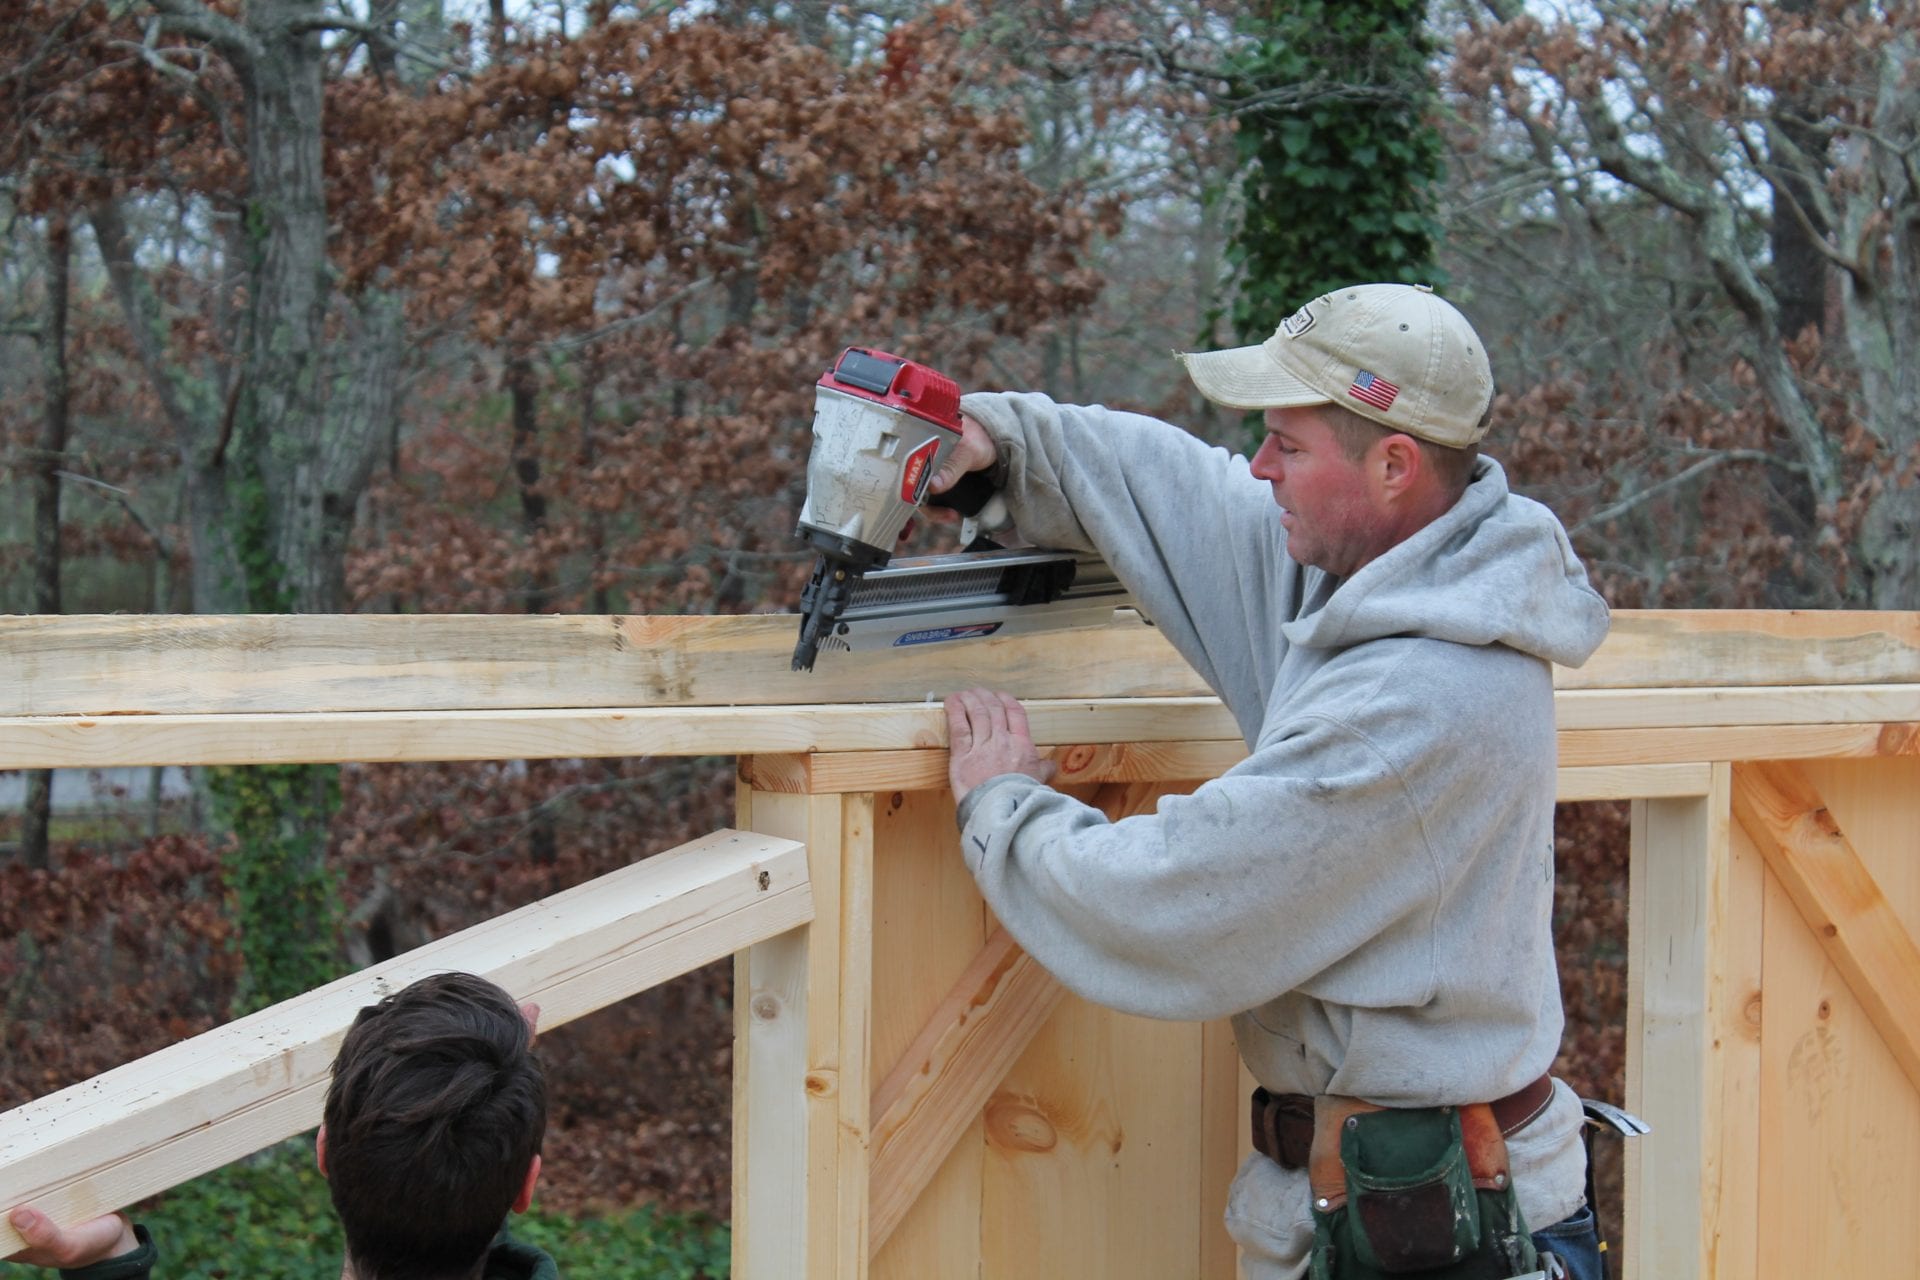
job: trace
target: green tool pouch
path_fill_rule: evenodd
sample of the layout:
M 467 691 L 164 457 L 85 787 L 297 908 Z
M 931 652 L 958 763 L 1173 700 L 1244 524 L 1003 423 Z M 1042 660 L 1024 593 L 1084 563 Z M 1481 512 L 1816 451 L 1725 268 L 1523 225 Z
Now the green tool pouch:
M 1341 1156 L 1347 1179 L 1350 1240 L 1356 1262 L 1381 1272 L 1399 1274 L 1449 1265 L 1469 1256 L 1480 1244 L 1480 1215 L 1455 1108 L 1382 1111 L 1348 1117 L 1341 1129 Z
M 1503 1139 L 1483 1108 L 1367 1109 L 1315 1117 L 1315 1244 L 1310 1267 L 1311 1280 L 1376 1280 L 1405 1276 L 1433 1280 L 1502 1280 L 1532 1271 L 1539 1265 L 1508 1178 Z M 1337 1141 L 1337 1167 L 1330 1157 Z

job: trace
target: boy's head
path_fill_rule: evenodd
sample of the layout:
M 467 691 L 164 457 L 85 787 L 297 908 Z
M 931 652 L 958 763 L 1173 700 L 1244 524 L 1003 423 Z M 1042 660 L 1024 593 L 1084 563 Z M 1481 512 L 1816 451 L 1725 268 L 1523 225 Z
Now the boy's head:
M 469 974 L 445 973 L 423 979 L 361 1011 L 339 1049 L 325 1103 L 318 1155 L 345 1235 L 349 1266 L 361 1280 L 415 1280 L 472 1275 L 510 1210 L 524 1210 L 530 1197 L 545 1125 L 545 1083 L 532 1048 L 532 1031 L 512 997 L 491 982 Z

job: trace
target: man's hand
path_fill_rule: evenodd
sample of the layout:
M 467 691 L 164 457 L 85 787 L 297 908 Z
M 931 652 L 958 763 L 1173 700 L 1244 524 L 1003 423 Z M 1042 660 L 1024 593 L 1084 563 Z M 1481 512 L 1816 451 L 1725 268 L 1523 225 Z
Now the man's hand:
M 956 803 L 986 779 L 1008 773 L 1020 773 L 1044 783 L 1052 780 L 1057 765 L 1040 757 L 1033 743 L 1026 713 L 1018 700 L 1006 693 L 980 688 L 950 695 L 945 701 L 949 731 L 950 755 L 949 776 Z
M 122 1214 L 111 1214 L 63 1228 L 35 1209 L 22 1205 L 10 1211 L 9 1222 L 30 1247 L 6 1258 L 7 1262 L 36 1266 L 75 1269 L 135 1251 L 141 1247 L 129 1220 Z
M 932 493 L 942 493 L 953 487 L 967 473 L 989 468 L 998 461 L 997 445 L 989 433 L 978 422 L 963 414 L 961 418 L 961 438 L 946 462 L 929 486 Z

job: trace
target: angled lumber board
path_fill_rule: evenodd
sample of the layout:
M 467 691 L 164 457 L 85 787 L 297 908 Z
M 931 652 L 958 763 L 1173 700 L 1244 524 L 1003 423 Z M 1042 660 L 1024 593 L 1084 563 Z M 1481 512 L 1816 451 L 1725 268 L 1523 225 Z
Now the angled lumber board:
M 64 1224 L 131 1203 L 318 1124 L 333 1055 L 359 1009 L 425 975 L 453 970 L 482 973 L 522 999 L 540 1003 L 542 1029 L 575 1018 L 808 921 L 813 914 L 804 846 L 790 840 L 724 830 L 518 909 L 0 1115 L 0 1204 L 31 1203 Z M 0 1257 L 21 1247 L 11 1228 L 0 1221 Z
M 0 618 L 0 714 L 112 714 L 757 705 L 918 701 L 928 694 L 990 682 L 1022 696 L 1089 697 L 1199 695 L 1206 687 L 1159 633 L 1127 611 L 1104 629 L 983 639 L 945 646 L 932 658 L 924 648 L 861 654 L 823 653 L 812 673 L 789 670 L 798 619 L 793 615 L 716 616 L 288 615 L 33 616 Z
M 1851 842 L 1829 812 L 1819 793 L 1799 770 L 1786 762 L 1758 762 L 1734 767 L 1731 809 L 1778 879 L 1914 1087 L 1920 1090 L 1920 951 Z
M 1555 668 L 1555 685 L 1562 689 L 1811 684 L 1920 683 L 1920 613 L 1883 611 L 1782 611 L 1746 610 L 1653 611 L 1616 610 L 1608 636 L 1599 650 L 1580 669 Z
M 1000 928 L 989 940 L 873 1094 L 871 1248 L 876 1255 L 941 1166 L 956 1141 L 971 1127 L 1006 1073 L 1059 1004 L 1065 989 Z

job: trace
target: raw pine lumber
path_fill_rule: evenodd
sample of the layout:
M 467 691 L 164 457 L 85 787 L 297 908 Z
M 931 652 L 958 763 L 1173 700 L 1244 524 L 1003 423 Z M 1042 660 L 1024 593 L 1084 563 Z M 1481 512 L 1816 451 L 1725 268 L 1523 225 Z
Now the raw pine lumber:
M 0 1115 L 0 1205 L 32 1204 L 63 1224 L 78 1221 L 154 1194 L 318 1124 L 333 1056 L 359 1009 L 431 972 L 470 971 L 492 978 L 519 999 L 540 1004 L 540 1029 L 556 1026 L 812 920 L 805 847 L 788 839 L 723 830 L 503 915 Z M 0 1220 L 0 1257 L 22 1247 L 11 1227 Z
M 1734 767 L 1731 810 L 1760 851 L 1909 1080 L 1920 1090 L 1920 950 L 1864 862 L 1805 775 L 1788 762 L 1755 762 Z
M 1059 1004 L 1065 989 L 1001 929 L 993 935 L 874 1094 L 872 1106 L 871 1249 L 876 1255 L 939 1169 L 956 1141 L 975 1121 L 1004 1076 Z
M 266 763 L 383 762 L 595 757 L 900 752 L 944 749 L 946 718 L 939 704 L 919 703 L 609 709 L 195 714 L 0 717 L 0 769 Z M 1570 691 L 1555 696 L 1565 764 L 1658 763 L 1792 755 L 1793 748 L 1766 749 L 1766 741 L 1805 739 L 1816 748 L 1839 738 L 1848 749 L 1819 754 L 1915 754 L 1920 747 L 1920 684 L 1764 688 Z M 1210 697 L 1029 699 L 1026 706 L 1039 744 L 1223 742 L 1238 730 L 1219 700 Z M 933 784 L 932 760 L 913 765 L 909 780 Z M 1182 777 L 1199 767 L 1173 758 Z
M 948 754 L 944 747 L 937 748 L 751 756 L 740 760 L 740 780 L 759 790 L 797 793 L 944 790 L 948 783 Z M 1217 777 L 1247 757 L 1243 741 L 1078 744 L 1045 747 L 1040 754 L 1059 766 L 1054 785 L 1162 780 L 1202 780 Z
M 1561 768 L 1646 765 L 1754 759 L 1897 757 L 1920 755 L 1920 718 L 1899 721 L 1786 725 L 1742 725 L 1648 729 L 1563 730 L 1558 735 Z
M 1698 611 L 1615 611 L 1607 641 L 1579 669 L 1555 668 L 1555 685 L 1562 689 L 1823 684 L 1920 683 L 1920 612 L 1706 610 Z
M 119 765 L 437 761 L 632 756 L 736 755 L 945 748 L 947 722 L 941 705 L 903 704 L 461 711 L 193 714 L 86 717 L 0 717 L 0 769 L 39 767 L 99 768 Z M 1215 697 L 1030 701 L 1030 718 L 1041 743 L 1217 739 L 1236 732 L 1231 718 Z
M 920 651 L 823 655 L 812 673 L 789 670 L 797 623 L 792 615 L 729 616 L 255 615 L 44 616 L 0 618 L 0 714 L 124 715 L 166 713 L 768 706 L 844 702 L 917 702 L 989 682 L 1024 697 L 1122 697 L 1204 695 L 1206 687 L 1157 631 L 1125 612 L 1109 628 L 983 640 L 945 647 L 936 663 Z
M 1755 1180 L 1761 1157 L 1759 1119 L 1762 871 L 1758 858 L 1742 852 L 1728 812 L 1731 767 L 1715 764 L 1706 796 L 1638 800 L 1633 806 L 1629 892 L 1629 983 L 1627 1045 L 1627 1106 L 1651 1124 L 1651 1135 L 1626 1143 L 1627 1207 L 1625 1276 L 1683 1280 L 1753 1276 Z
M 39 616 L 0 618 L 0 715 L 118 715 L 207 712 L 309 712 L 764 705 L 921 701 L 984 682 L 1024 697 L 1089 698 L 1202 695 L 1206 688 L 1156 630 L 1124 610 L 1108 628 L 990 639 L 943 647 L 936 660 L 921 652 L 824 655 L 811 674 L 788 670 L 796 622 L 792 615 L 652 617 L 443 615 Z M 1920 613 L 1621 611 L 1600 651 L 1578 670 L 1556 669 L 1556 685 L 1567 690 L 1846 684 L 1920 684 Z

